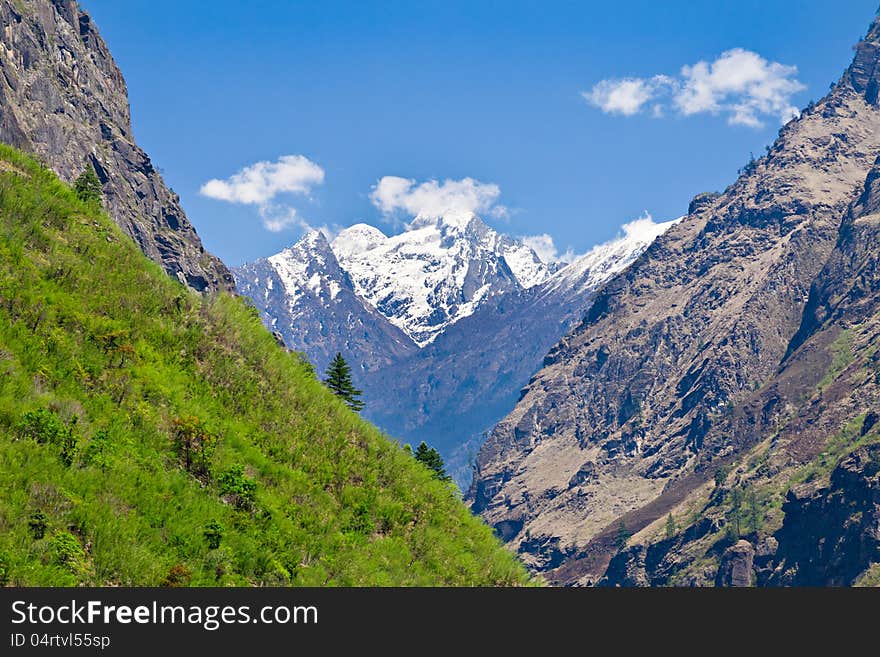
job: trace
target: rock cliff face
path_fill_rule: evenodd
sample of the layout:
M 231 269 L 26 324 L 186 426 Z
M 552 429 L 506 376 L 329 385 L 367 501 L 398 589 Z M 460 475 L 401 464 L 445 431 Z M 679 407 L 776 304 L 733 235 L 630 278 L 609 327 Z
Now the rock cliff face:
M 880 150 L 880 112 L 878 108 L 880 29 L 876 23 L 858 49 L 853 63 L 828 96 L 786 125 L 766 156 L 748 165 L 739 179 L 721 195 L 696 197 L 685 220 L 659 238 L 633 266 L 599 291 L 584 322 L 554 347 L 514 411 L 499 424 L 479 454 L 472 496 L 475 507 L 532 565 L 558 583 L 589 583 L 602 575 L 613 553 L 614 533 L 620 522 L 649 545 L 642 559 L 649 570 L 681 574 L 685 569 L 675 559 L 689 561 L 688 578 L 672 582 L 742 584 L 743 547 L 721 541 L 698 558 L 681 554 L 651 533 L 668 513 L 705 493 L 709 481 L 721 466 L 737 468 L 736 485 L 744 485 L 751 475 L 740 459 L 770 439 L 761 465 L 779 472 L 812 462 L 840 427 L 863 411 L 866 400 L 842 363 L 840 334 L 876 311 L 876 238 L 872 191 L 879 176 L 871 169 Z M 673 542 L 694 544 L 716 534 L 725 519 L 695 510 L 696 517 Z M 846 348 L 869 354 L 873 330 L 862 324 L 845 335 Z M 640 555 L 624 553 L 608 572 L 631 573 L 622 579 L 636 582 Z M 852 318 L 830 324 L 844 299 Z M 730 503 L 718 493 L 702 510 Z M 841 248 L 850 240 L 862 247 Z
M 119 226 L 139 244 L 144 253 L 185 284 L 199 291 L 233 289 L 233 279 L 223 263 L 203 249 L 201 241 L 181 208 L 178 196 L 169 190 L 147 156 L 135 143 L 131 128 L 126 83 L 89 15 L 79 9 L 74 0 L 0 0 L 0 140 L 36 155 L 63 179 L 71 182 L 90 163 L 102 181 L 106 209 Z

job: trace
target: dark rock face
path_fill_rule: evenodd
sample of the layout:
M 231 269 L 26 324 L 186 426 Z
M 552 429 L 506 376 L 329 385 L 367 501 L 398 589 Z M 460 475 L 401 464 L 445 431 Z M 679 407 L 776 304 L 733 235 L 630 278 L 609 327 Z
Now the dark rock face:
M 716 201 L 721 195 L 716 192 L 707 192 L 699 194 L 692 199 L 688 207 L 688 214 L 691 215 L 705 209 Z
M 778 543 L 772 573 L 765 582 L 769 585 L 821 586 L 848 586 L 873 563 L 880 563 L 880 447 L 880 443 L 858 449 L 842 460 L 832 473 L 829 486 L 815 490 L 791 490 L 783 507 L 785 518 L 783 526 L 774 536 Z
M 642 545 L 637 545 L 617 553 L 611 560 L 604 577 L 598 584 L 603 587 L 646 587 L 650 585 L 647 575 L 645 563 L 647 549 Z
M 755 550 L 751 543 L 745 540 L 740 540 L 723 552 L 715 584 L 720 587 L 749 587 L 753 585 L 754 574 L 753 570 Z
M 857 372 L 858 355 L 869 357 L 880 331 L 875 320 L 880 283 L 877 259 L 880 170 L 874 166 L 880 149 L 880 115 L 874 90 L 880 62 L 880 25 L 875 24 L 858 48 L 854 62 L 828 96 L 786 125 L 767 156 L 755 162 L 719 198 L 695 198 L 690 216 L 660 237 L 632 267 L 599 290 L 585 321 L 552 349 L 513 412 L 497 426 L 478 455 L 473 505 L 493 526 L 513 515 L 522 521 L 522 531 L 509 542 L 518 549 L 524 539 L 555 538 L 572 559 L 548 575 L 555 583 L 581 583 L 602 574 L 612 555 L 598 546 L 622 517 L 634 532 L 659 519 L 711 477 L 719 462 L 730 462 L 769 436 L 778 435 L 773 444 L 790 462 L 807 463 L 845 422 L 871 409 L 880 373 L 869 361 Z M 674 574 L 680 550 L 668 546 L 663 575 L 647 566 L 649 580 L 658 582 Z M 577 472 L 587 460 L 596 463 L 595 483 L 583 482 Z M 816 387 L 822 388 L 822 399 L 812 402 Z M 733 567 L 721 580 L 732 581 Z M 849 370 L 850 350 L 857 361 Z
M 202 247 L 201 241 L 180 206 L 178 196 L 167 188 L 146 154 L 136 145 L 131 129 L 126 83 L 89 15 L 81 11 L 73 0 L 30 0 L 24 3 L 11 0 L 0 0 L 0 120 L 0 140 L 36 155 L 68 182 L 76 178 L 86 165 L 93 166 L 102 182 L 105 208 L 117 224 L 140 245 L 145 254 L 186 285 L 200 291 L 233 290 L 232 277 L 224 265 Z

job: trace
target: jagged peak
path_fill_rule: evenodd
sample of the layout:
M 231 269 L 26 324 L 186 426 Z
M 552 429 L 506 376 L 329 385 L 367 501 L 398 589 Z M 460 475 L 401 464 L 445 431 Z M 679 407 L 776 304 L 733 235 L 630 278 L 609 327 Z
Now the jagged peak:
M 477 222 L 480 224 L 485 225 L 479 217 L 472 211 L 448 211 L 439 216 L 435 215 L 421 214 L 416 216 L 408 226 L 409 230 L 422 228 L 430 226 L 435 226 L 441 229 L 465 230 L 473 223 Z
M 343 259 L 359 255 L 374 248 L 388 239 L 386 235 L 376 227 L 363 223 L 357 223 L 341 231 L 334 239 L 330 245 L 339 258 Z

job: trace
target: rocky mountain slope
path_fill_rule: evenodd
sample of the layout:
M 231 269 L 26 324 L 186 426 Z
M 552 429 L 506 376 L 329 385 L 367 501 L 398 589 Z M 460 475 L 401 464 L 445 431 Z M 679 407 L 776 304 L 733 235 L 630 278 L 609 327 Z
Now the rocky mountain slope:
M 93 166 L 102 182 L 106 209 L 117 224 L 141 247 L 145 254 L 186 285 L 200 291 L 234 288 L 232 278 L 225 266 L 204 249 L 199 238 L 179 204 L 179 197 L 167 188 L 146 153 L 137 146 L 132 133 L 126 84 L 89 14 L 80 10 L 74 0 L 0 0 L 0 140 L 34 154 L 67 181 L 73 180 L 88 165 Z
M 496 232 L 471 213 L 453 213 L 441 218 L 417 217 L 403 234 L 387 237 L 376 228 L 360 223 L 341 232 L 330 245 L 318 232 L 308 233 L 297 244 L 279 254 L 234 270 L 239 291 L 252 299 L 269 327 L 279 332 L 289 347 L 304 352 L 321 372 L 337 350 L 359 369 L 355 383 L 365 391 L 365 416 L 395 436 L 412 441 L 426 440 L 441 450 L 457 480 L 466 487 L 470 482 L 471 462 L 484 432 L 507 412 L 551 345 L 583 316 L 591 290 L 628 265 L 670 224 L 641 220 L 626 226 L 624 236 L 597 248 L 561 270 L 556 263 L 544 263 L 523 243 Z
M 696 198 L 686 219 L 658 239 L 635 264 L 599 291 L 583 323 L 554 347 L 514 411 L 498 425 L 480 452 L 472 495 L 474 506 L 531 565 L 559 583 L 589 583 L 600 578 L 614 553 L 617 535 L 636 532 L 631 548 L 612 560 L 607 581 L 629 583 L 626 573 L 654 573 L 658 559 L 678 574 L 670 583 L 740 582 L 749 549 L 735 541 L 746 533 L 745 508 L 751 513 L 753 562 L 773 553 L 773 541 L 785 551 L 784 522 L 795 522 L 794 480 L 801 467 L 818 469 L 811 475 L 820 480 L 850 447 L 877 434 L 862 422 L 872 397 L 873 320 L 876 270 L 872 259 L 872 189 L 878 176 L 872 168 L 880 150 L 880 56 L 880 27 L 876 22 L 857 48 L 854 62 L 827 96 L 784 127 L 766 156 L 748 165 L 739 179 L 719 196 Z M 696 546 L 690 551 L 670 548 L 662 537 L 669 522 L 669 542 Z M 750 467 L 767 480 L 750 485 Z M 812 494 L 825 498 L 836 489 L 833 475 L 830 489 Z M 794 494 L 786 512 L 779 497 Z M 856 316 L 844 318 L 843 306 Z

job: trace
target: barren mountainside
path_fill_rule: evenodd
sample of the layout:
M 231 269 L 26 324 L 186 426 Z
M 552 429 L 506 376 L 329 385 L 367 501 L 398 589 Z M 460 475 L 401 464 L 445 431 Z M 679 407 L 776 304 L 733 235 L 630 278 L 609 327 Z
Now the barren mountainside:
M 204 249 L 199 238 L 179 204 L 179 197 L 168 189 L 147 155 L 136 143 L 132 132 L 126 83 L 89 15 L 79 9 L 74 0 L 0 0 L 0 140 L 39 157 L 65 181 L 72 181 L 90 164 L 102 182 L 106 208 L 113 220 L 138 244 L 147 256 L 161 265 L 171 276 L 198 291 L 234 288 L 231 275 L 223 264 Z
M 545 571 L 553 581 L 567 584 L 596 582 L 610 561 L 620 524 L 635 546 L 658 541 L 666 519 L 671 533 L 689 545 L 697 534 L 721 540 L 690 555 L 689 575 L 667 583 L 704 583 L 730 579 L 733 559 L 749 550 L 724 543 L 732 533 L 729 509 L 742 510 L 737 495 L 762 493 L 755 512 L 751 551 L 773 552 L 763 543 L 782 521 L 781 495 L 794 495 L 793 469 L 813 463 L 848 423 L 856 422 L 872 399 L 862 388 L 863 370 L 856 374 L 841 365 L 864 360 L 877 336 L 863 319 L 840 320 L 850 333 L 840 339 L 840 324 L 828 324 L 845 300 L 867 317 L 874 314 L 876 232 L 871 215 L 876 174 L 871 171 L 880 150 L 879 68 L 880 29 L 876 22 L 857 48 L 854 62 L 827 96 L 783 127 L 766 156 L 749 164 L 739 179 L 719 196 L 698 196 L 686 218 L 657 240 L 635 264 L 598 292 L 584 322 L 555 346 L 514 411 L 497 426 L 479 454 L 472 504 L 536 570 Z M 746 455 L 771 469 L 776 493 L 748 485 Z M 614 572 L 638 571 L 639 556 L 623 552 L 612 564 Z M 668 560 L 686 559 L 666 545 Z M 856 273 L 831 275 L 858 266 Z M 738 521 L 736 535 L 746 533 Z

